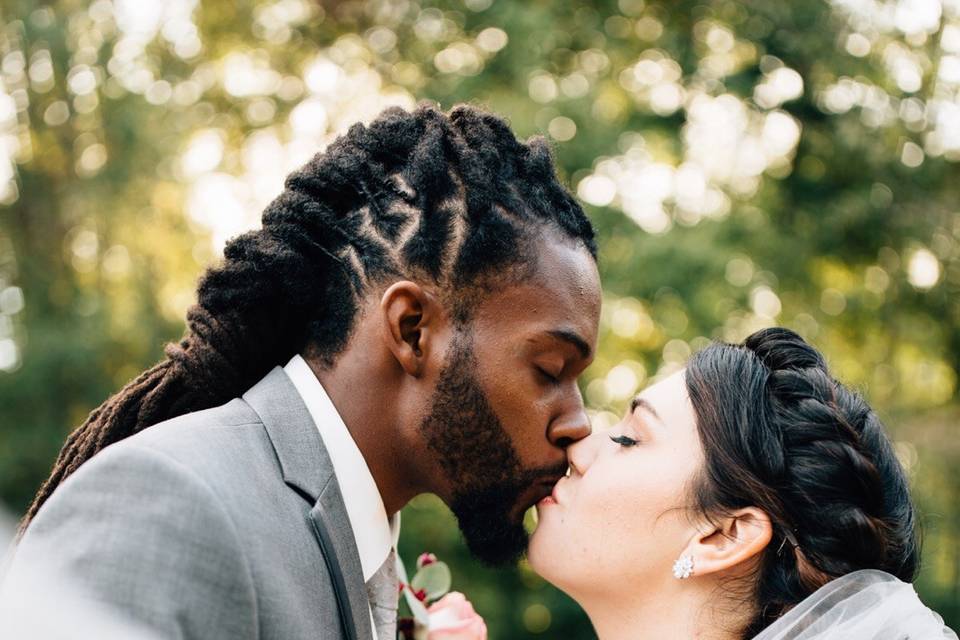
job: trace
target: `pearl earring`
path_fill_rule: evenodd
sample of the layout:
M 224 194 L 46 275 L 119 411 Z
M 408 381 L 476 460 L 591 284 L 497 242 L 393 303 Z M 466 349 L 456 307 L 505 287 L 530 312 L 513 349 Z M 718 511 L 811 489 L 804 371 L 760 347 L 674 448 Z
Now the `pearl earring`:
M 683 555 L 673 564 L 673 576 L 679 579 L 686 579 L 693 575 L 694 563 L 692 555 Z

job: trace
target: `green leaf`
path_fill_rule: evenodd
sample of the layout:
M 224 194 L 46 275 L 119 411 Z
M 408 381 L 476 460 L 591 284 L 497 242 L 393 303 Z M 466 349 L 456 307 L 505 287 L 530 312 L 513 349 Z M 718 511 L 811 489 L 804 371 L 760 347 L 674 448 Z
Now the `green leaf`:
M 426 592 L 428 601 L 433 601 L 439 599 L 450 590 L 452 582 L 451 572 L 447 564 L 443 562 L 435 562 L 420 569 L 412 580 L 411 585 L 414 591 L 424 590 Z

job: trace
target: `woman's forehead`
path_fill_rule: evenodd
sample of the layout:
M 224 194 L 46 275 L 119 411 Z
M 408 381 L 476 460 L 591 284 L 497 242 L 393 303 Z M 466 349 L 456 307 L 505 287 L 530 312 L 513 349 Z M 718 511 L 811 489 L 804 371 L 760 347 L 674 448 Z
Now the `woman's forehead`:
M 695 416 L 686 385 L 686 370 L 684 369 L 669 375 L 644 389 L 638 395 L 652 410 L 664 425 L 683 423 L 695 424 Z

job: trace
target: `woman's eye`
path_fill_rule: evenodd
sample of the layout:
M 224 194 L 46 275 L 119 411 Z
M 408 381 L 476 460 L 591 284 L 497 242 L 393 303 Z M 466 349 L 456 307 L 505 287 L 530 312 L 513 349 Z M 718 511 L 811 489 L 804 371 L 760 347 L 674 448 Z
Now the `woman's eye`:
M 640 444 L 640 441 L 629 437 L 624 435 L 617 436 L 610 436 L 610 439 L 614 442 L 624 447 L 632 447 Z

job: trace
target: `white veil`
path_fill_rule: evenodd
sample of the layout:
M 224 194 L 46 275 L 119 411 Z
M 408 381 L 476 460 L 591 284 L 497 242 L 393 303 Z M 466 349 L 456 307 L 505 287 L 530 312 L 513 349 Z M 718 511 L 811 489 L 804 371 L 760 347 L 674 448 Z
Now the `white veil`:
M 754 640 L 958 640 L 958 635 L 944 625 L 942 618 L 923 604 L 912 586 L 885 572 L 873 570 L 862 570 L 845 575 L 826 584 L 754 638 Z

